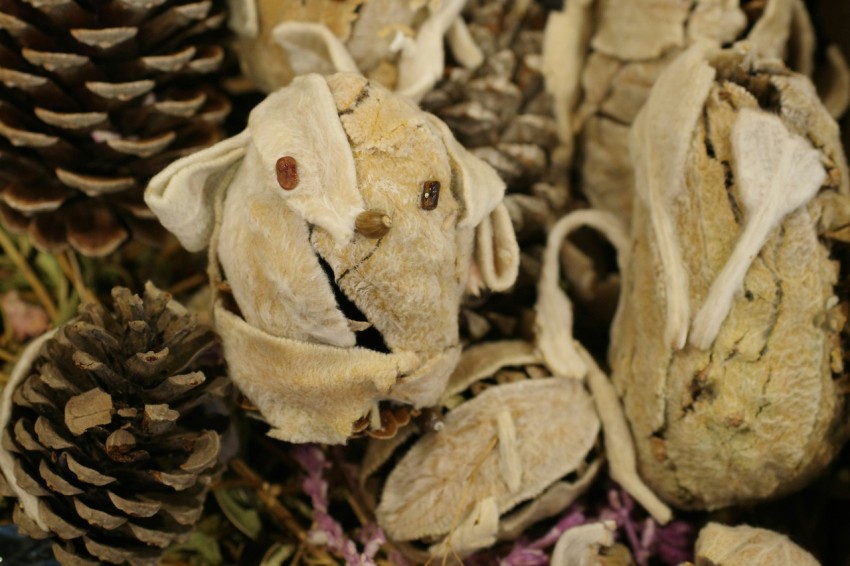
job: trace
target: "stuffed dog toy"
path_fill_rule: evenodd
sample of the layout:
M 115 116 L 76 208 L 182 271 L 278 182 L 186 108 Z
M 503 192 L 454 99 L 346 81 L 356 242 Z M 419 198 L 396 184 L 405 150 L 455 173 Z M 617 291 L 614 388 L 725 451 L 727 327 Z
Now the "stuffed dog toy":
M 512 285 L 518 269 L 518 249 L 508 214 L 501 202 L 505 187 L 494 170 L 461 147 L 444 124 L 409 101 L 356 74 L 342 73 L 330 76 L 304 75 L 254 108 L 245 132 L 170 165 L 152 180 L 146 192 L 146 203 L 189 251 L 210 248 L 210 280 L 233 297 L 219 296 L 213 311 L 233 379 L 273 427 L 269 435 L 292 442 L 341 443 L 351 435 L 353 422 L 368 416 L 375 423 L 378 402 L 386 399 L 424 407 L 437 402 L 459 357 L 458 310 L 464 290 L 504 290 Z

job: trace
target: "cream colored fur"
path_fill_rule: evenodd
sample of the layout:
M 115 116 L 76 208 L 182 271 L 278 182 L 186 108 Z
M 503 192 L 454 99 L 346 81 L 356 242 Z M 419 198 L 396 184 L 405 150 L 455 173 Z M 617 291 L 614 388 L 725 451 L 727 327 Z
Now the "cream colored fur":
M 437 403 L 459 355 L 458 308 L 474 260 L 486 283 L 502 289 L 513 283 L 519 256 L 510 224 L 498 208 L 505 187 L 494 171 L 459 145 L 442 123 L 418 109 L 413 103 L 352 73 L 325 77 L 314 75 L 297 78 L 291 86 L 272 94 L 252 112 L 246 133 L 178 162 L 152 181 L 145 200 L 184 243 L 199 247 L 208 242 L 211 249 L 210 273 L 213 283 L 226 279 L 242 316 L 217 306 L 216 319 L 234 380 L 274 427 L 271 435 L 291 441 L 345 442 L 353 422 L 372 410 L 379 399 L 397 399 L 419 406 Z M 317 254 L 331 267 L 337 285 L 380 332 L 391 354 L 355 347 L 356 337 L 338 306 Z M 355 233 L 353 220 L 364 210 L 379 211 L 392 219 L 390 231 L 378 240 Z M 287 192 L 276 183 L 275 162 L 286 155 L 296 160 L 299 184 Z M 423 182 L 438 181 L 441 187 L 438 206 L 432 211 L 420 207 Z M 486 240 L 474 247 L 475 231 L 486 218 Z M 200 221 L 181 222 L 184 209 Z

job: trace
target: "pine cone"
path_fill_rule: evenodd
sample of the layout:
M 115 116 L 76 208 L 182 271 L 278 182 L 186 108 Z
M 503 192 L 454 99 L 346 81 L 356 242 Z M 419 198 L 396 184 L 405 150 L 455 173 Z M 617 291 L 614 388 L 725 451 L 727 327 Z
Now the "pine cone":
M 3 399 L 2 413 L 4 425 L 0 466 L 19 501 L 13 517 L 21 530 L 37 539 L 52 535 L 59 540 L 53 546 L 57 559 L 64 564 L 126 563 L 155 565 L 165 546 L 186 538 L 200 515 L 210 484 L 221 474 L 221 434 L 227 427 L 225 396 L 230 386 L 215 350 L 217 342 L 211 329 L 198 325 L 194 317 L 169 301 L 170 296 L 149 284 L 142 299 L 125 288 L 113 289 L 114 311 L 92 303 L 81 307 L 79 316 L 40 344 L 28 360 L 26 353 L 9 382 L 14 391 Z
M 484 0 L 471 0 L 464 13 L 469 29 L 484 58 L 484 63 L 474 70 L 457 67 L 450 69 L 446 78 L 423 98 L 422 107 L 445 121 L 462 144 L 497 170 L 508 185 L 508 192 L 530 192 L 533 183 L 552 180 L 551 155 L 558 141 L 551 99 L 544 89 L 543 78 L 540 70 L 543 32 L 548 12 L 539 3 L 531 2 L 524 13 L 520 7 L 521 2 L 488 2 Z
M 463 14 L 470 33 L 484 57 L 483 63 L 473 70 L 447 63 L 446 78 L 423 98 L 422 107 L 445 121 L 457 139 L 474 154 L 495 168 L 507 185 L 505 200 L 522 252 L 518 279 L 510 295 L 485 297 L 476 302 L 467 302 L 475 311 L 465 310 L 462 317 L 462 332 L 470 340 L 530 337 L 527 321 L 534 318 L 531 307 L 538 278 L 539 253 L 545 240 L 546 230 L 565 210 L 569 197 L 565 175 L 568 169 L 558 154 L 559 143 L 551 96 L 546 92 L 541 68 L 543 32 L 552 3 L 539 0 L 533 2 L 469 0 Z
M 221 0 L 154 0 L 148 1 L 104 0 L 91 9 L 90 3 L 71 0 L 36 2 L 29 0 L 0 0 L 0 221 L 13 232 L 28 232 L 38 246 L 52 251 L 69 245 L 87 255 L 101 256 L 112 252 L 132 234 L 147 241 L 158 239 L 161 228 L 142 200 L 143 191 L 148 179 L 173 160 L 221 139 L 218 126 L 230 111 L 230 102 L 205 79 L 220 68 L 225 54 L 216 31 L 226 20 Z

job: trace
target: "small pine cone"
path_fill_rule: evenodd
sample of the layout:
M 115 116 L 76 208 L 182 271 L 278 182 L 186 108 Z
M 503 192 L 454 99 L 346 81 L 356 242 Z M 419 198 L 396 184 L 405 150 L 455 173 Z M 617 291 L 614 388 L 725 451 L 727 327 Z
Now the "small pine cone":
M 11 379 L 0 411 L 3 427 L 0 467 L 11 491 L 20 498 L 13 517 L 22 531 L 36 538 L 55 536 L 54 553 L 61 564 L 156 564 L 166 545 L 186 538 L 200 516 L 206 494 L 223 469 L 221 449 L 223 431 L 228 427 L 226 396 L 230 388 L 219 356 L 215 334 L 170 300 L 170 296 L 148 284 L 143 299 L 124 288 L 113 289 L 114 310 L 90 303 L 81 307 L 78 317 L 32 346 L 22 358 Z
M 28 233 L 39 247 L 53 251 L 68 245 L 89 256 L 102 256 L 111 252 L 132 235 L 147 241 L 156 241 L 164 233 L 142 200 L 147 180 L 173 160 L 221 139 L 219 125 L 230 111 L 230 103 L 207 79 L 219 69 L 226 54 L 219 44 L 225 17 L 221 0 L 102 0 L 95 5 L 78 0 L 0 0 L 0 221 L 13 232 Z
M 529 192 L 535 182 L 552 180 L 552 152 L 558 144 L 558 140 L 551 99 L 544 89 L 541 62 L 543 31 L 548 11 L 537 2 L 530 2 L 524 12 L 520 8 L 521 2 L 491 2 L 484 0 L 470 0 L 463 14 L 473 38 L 484 56 L 484 63 L 474 70 L 450 67 L 446 78 L 423 98 L 422 107 L 445 121 L 462 144 L 496 169 L 508 185 L 508 192 Z

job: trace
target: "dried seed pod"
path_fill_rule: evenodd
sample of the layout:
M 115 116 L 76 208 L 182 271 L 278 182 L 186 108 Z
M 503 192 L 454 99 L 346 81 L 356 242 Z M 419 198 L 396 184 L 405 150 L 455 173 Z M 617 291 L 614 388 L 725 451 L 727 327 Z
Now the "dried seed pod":
M 797 489 L 822 471 L 847 437 L 846 396 L 836 378 L 842 376 L 847 298 L 837 286 L 843 250 L 834 231 L 850 222 L 847 168 L 836 124 L 821 105 L 810 82 L 773 60 L 761 62 L 741 48 L 705 55 L 694 49 L 680 56 L 658 80 L 632 131 L 631 147 L 638 186 L 629 265 L 625 268 L 621 311 L 612 330 L 611 366 L 635 438 L 642 477 L 667 501 L 685 508 L 715 508 L 758 501 Z M 676 116 L 676 132 L 669 131 L 670 116 Z
M 810 554 L 796 545 L 785 536 L 769 530 L 744 525 L 735 527 L 727 526 L 716 523 L 710 523 L 700 531 L 695 550 L 695 561 L 696 565 L 707 564 L 719 566 L 819 566 L 819 562 Z
M 438 401 L 459 354 L 458 311 L 463 291 L 474 282 L 498 291 L 509 287 L 517 275 L 518 251 L 514 233 L 501 202 L 504 186 L 494 171 L 459 145 L 446 126 L 405 98 L 354 74 L 342 73 L 328 77 L 308 74 L 273 94 L 253 110 L 245 132 L 172 165 L 153 180 L 145 198 L 162 222 L 192 251 L 211 246 L 210 277 L 216 286 L 226 278 L 231 292 L 216 307 L 216 321 L 235 382 L 272 425 L 272 435 L 291 441 L 344 442 L 365 415 L 380 428 L 379 400 L 390 400 L 422 407 Z M 297 162 L 297 188 L 283 191 L 277 181 L 276 164 L 283 155 Z M 425 213 L 420 207 L 422 185 L 427 181 L 442 185 L 439 206 Z M 389 231 L 384 216 L 393 220 Z M 357 229 L 368 237 L 356 237 Z
M 553 40 L 561 42 L 561 53 L 568 49 L 580 53 L 590 50 L 585 60 L 571 65 L 551 65 L 551 72 L 558 76 L 561 92 L 556 95 L 565 114 L 562 130 L 576 133 L 576 158 L 581 171 L 581 189 L 593 206 L 616 214 L 628 225 L 630 221 L 635 188 L 634 173 L 629 158 L 627 143 L 629 129 L 658 77 L 677 56 L 691 45 L 708 44 L 718 47 L 746 39 L 758 55 L 769 58 L 785 58 L 790 68 L 811 77 L 814 61 L 814 32 L 802 0 L 772 0 L 741 5 L 737 2 L 698 1 L 690 5 L 676 0 L 658 2 L 651 0 L 596 0 L 567 4 L 567 16 L 552 30 Z M 835 97 L 846 99 L 849 91 L 835 84 Z M 843 103 L 838 99 L 835 104 L 839 108 Z
M 438 539 L 429 551 L 435 556 L 454 553 L 462 555 L 491 544 L 508 528 L 516 535 L 526 524 L 562 510 L 581 490 L 560 479 L 574 471 L 584 478 L 597 470 L 595 465 L 588 467 L 585 462 L 596 442 L 601 427 L 592 401 L 580 381 L 559 378 L 531 379 L 492 387 L 447 413 L 440 430 L 426 435 L 411 448 L 389 475 L 377 511 L 378 522 L 393 540 Z M 530 515 L 525 510 L 519 523 L 504 515 L 520 503 L 536 497 L 550 500 L 546 512 Z M 557 492 L 561 505 L 554 504 L 552 494 Z M 571 488 L 573 498 L 563 496 Z
M 372 239 L 378 239 L 384 237 L 389 231 L 392 226 L 392 219 L 387 215 L 381 211 L 375 210 L 368 210 L 358 215 L 355 221 L 355 231 L 365 237 Z
M 77 318 L 33 343 L 24 353 L 6 386 L 0 408 L 0 425 L 3 429 L 0 469 L 18 503 L 14 519 L 22 531 L 38 538 L 53 536 L 55 557 L 63 564 L 157 564 L 165 546 L 186 539 L 200 516 L 208 489 L 223 470 L 222 436 L 228 424 L 229 382 L 214 350 L 218 343 L 210 328 L 201 326 L 166 294 L 149 285 L 141 298 L 120 287 L 113 290 L 114 308 L 91 304 L 83 305 Z

